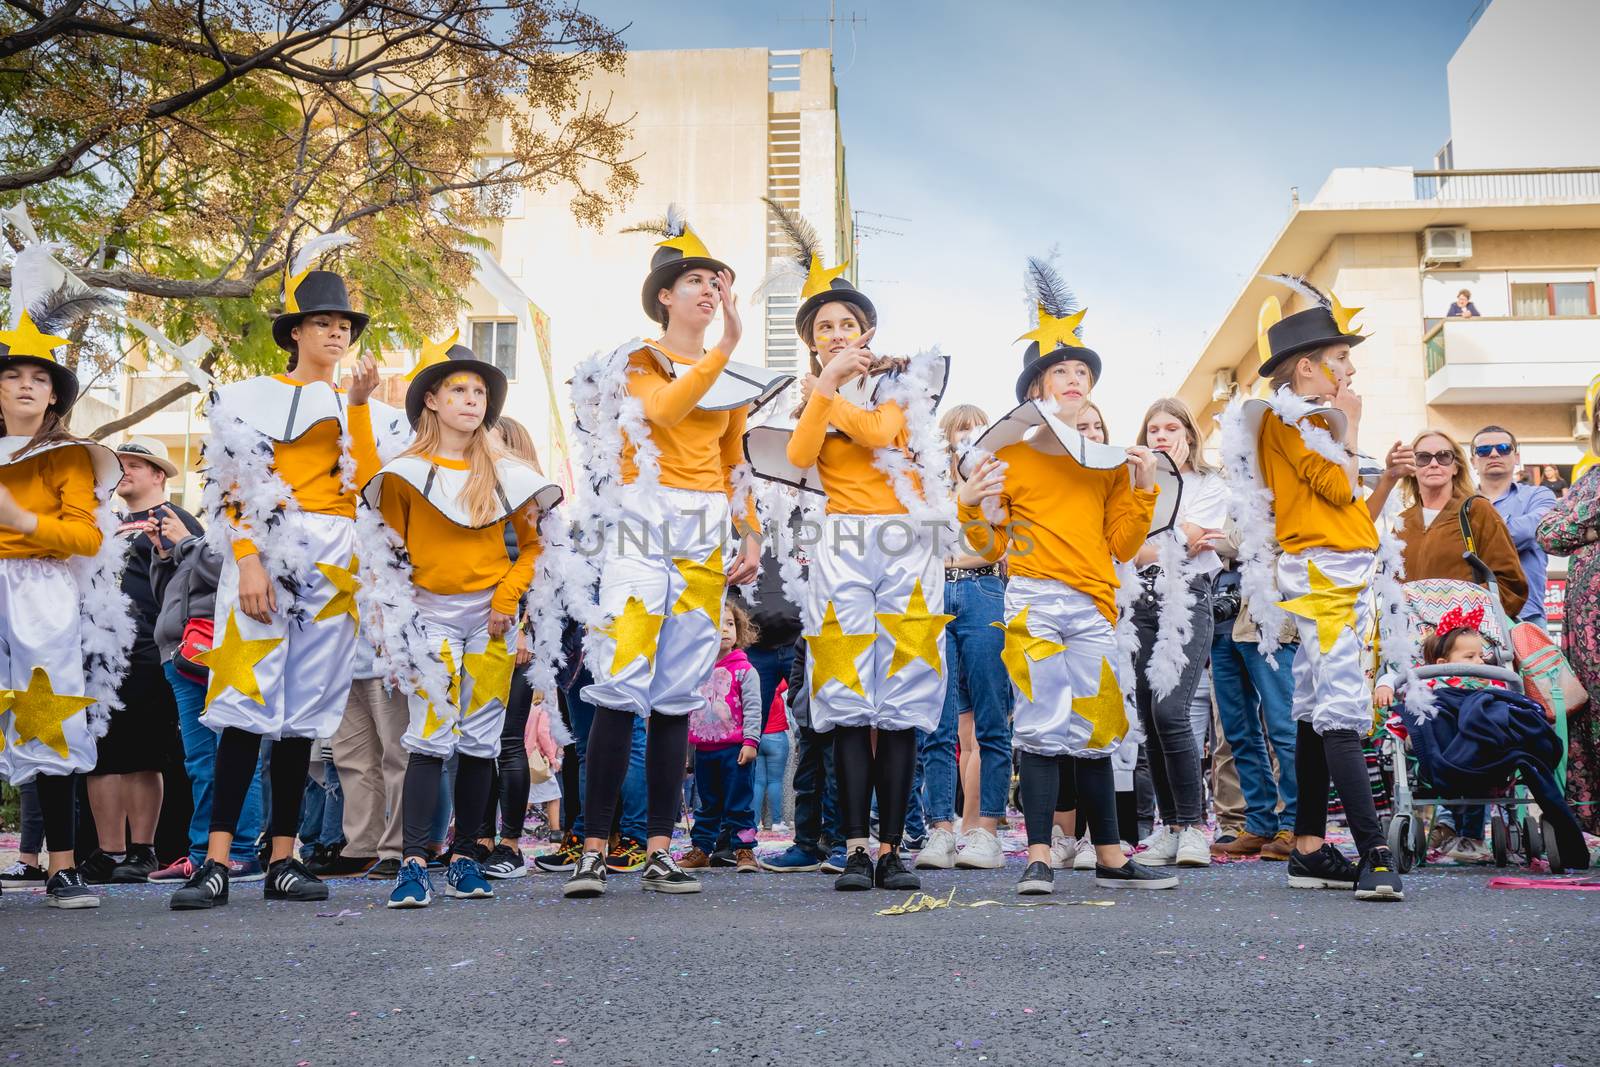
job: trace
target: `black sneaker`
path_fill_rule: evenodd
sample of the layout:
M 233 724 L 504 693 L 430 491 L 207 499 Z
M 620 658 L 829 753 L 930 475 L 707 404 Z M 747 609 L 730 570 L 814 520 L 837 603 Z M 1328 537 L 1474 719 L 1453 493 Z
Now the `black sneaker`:
M 1180 881 L 1175 874 L 1154 870 L 1130 859 L 1122 867 L 1108 867 L 1096 862 L 1095 873 L 1095 885 L 1106 888 L 1119 888 L 1149 890 L 1162 890 L 1176 888 Z
M 1036 861 L 1028 865 L 1023 876 L 1016 885 L 1016 892 L 1020 895 L 1049 895 L 1053 893 L 1054 883 L 1053 870 L 1048 862 Z
M 700 892 L 702 887 L 698 879 L 681 868 L 666 850 L 657 850 L 649 855 L 641 879 L 641 889 L 672 894 L 687 894 Z
M 366 874 L 365 879 L 375 881 L 395 881 L 399 876 L 401 860 L 397 858 L 380 859 Z
M 1355 899 L 1366 901 L 1403 901 L 1404 895 L 1400 874 L 1395 868 L 1390 850 L 1383 845 L 1374 849 L 1362 859 L 1355 887 Z
M 92 885 L 102 885 L 111 883 L 113 874 L 120 861 L 102 849 L 92 854 L 76 868 L 78 875 L 84 883 Z
M 150 875 L 160 867 L 154 848 L 150 845 L 132 845 L 123 860 L 113 869 L 110 881 L 115 884 L 139 884 L 148 883 Z
M 897 848 L 891 848 L 889 852 L 882 855 L 877 861 L 874 879 L 876 886 L 882 889 L 904 891 L 915 891 L 921 888 L 920 878 L 914 873 L 906 868 L 904 858 Z
M 563 896 L 571 898 L 588 898 L 603 895 L 605 891 L 606 875 L 605 855 L 597 851 L 582 852 L 576 864 L 574 872 L 563 888 Z
M 343 844 L 320 849 L 304 865 L 309 874 L 319 877 L 363 877 L 377 862 L 377 856 L 348 856 L 343 853 Z
M 265 899 L 304 902 L 318 902 L 328 900 L 329 888 L 299 860 L 290 858 L 272 864 L 268 869 L 264 891 Z
M 50 907 L 73 910 L 99 907 L 100 900 L 86 883 L 77 870 L 73 868 L 67 868 L 50 877 L 46 885 L 47 903 Z
M 207 859 L 169 899 L 169 909 L 174 910 L 201 910 L 226 905 L 229 899 L 229 872 L 227 866 Z
M 873 889 L 874 879 L 874 866 L 865 849 L 857 847 L 846 859 L 843 872 L 835 879 L 834 888 L 838 891 L 863 891 Z
M 711 868 L 734 868 L 738 865 L 733 848 L 714 849 L 709 858 Z
M 1289 887 L 1299 889 L 1331 889 L 1348 891 L 1355 887 L 1358 879 L 1357 867 L 1334 846 L 1325 842 L 1317 851 L 1308 854 L 1292 848 L 1287 865 Z
M 500 841 L 481 864 L 484 875 L 490 879 L 505 880 L 523 878 L 528 872 L 526 861 L 521 851 L 512 845 Z
M 25 863 L 19 859 L 8 866 L 0 870 L 0 886 L 23 886 L 44 885 L 48 879 L 47 872 L 40 866 Z
M 448 846 L 438 853 L 429 857 L 426 865 L 428 870 L 443 870 L 447 869 L 452 852 L 451 848 Z
M 569 831 L 563 837 L 557 848 L 547 853 L 534 857 L 533 864 L 536 869 L 549 873 L 569 872 L 575 870 L 579 860 L 583 853 L 583 841 L 577 834 Z

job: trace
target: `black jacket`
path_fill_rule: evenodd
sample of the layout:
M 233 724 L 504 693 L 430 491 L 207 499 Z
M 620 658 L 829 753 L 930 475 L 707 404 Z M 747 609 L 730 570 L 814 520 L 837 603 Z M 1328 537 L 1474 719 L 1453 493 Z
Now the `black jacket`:
M 175 545 L 165 560 L 152 554 L 150 569 L 152 588 L 161 606 L 154 630 L 154 638 L 162 663 L 170 660 L 181 641 L 184 628 L 190 618 L 214 616 L 216 593 L 223 563 L 222 558 L 208 546 L 204 536 L 193 536 Z

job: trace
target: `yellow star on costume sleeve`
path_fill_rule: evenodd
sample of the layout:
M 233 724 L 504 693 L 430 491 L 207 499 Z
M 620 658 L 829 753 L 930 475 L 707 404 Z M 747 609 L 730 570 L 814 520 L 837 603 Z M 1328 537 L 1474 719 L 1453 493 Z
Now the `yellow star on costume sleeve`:
M 1077 337 L 1075 333 L 1088 309 L 1083 309 L 1061 318 L 1050 316 L 1041 303 L 1038 308 L 1039 325 L 1033 330 L 1021 336 L 1018 340 L 1032 340 L 1038 342 L 1041 355 L 1047 354 L 1059 346 L 1084 347 L 1083 341 Z
M 318 562 L 316 567 L 334 588 L 334 592 L 325 606 L 318 612 L 313 621 L 322 621 L 348 614 L 357 626 L 360 618 L 355 596 L 360 584 L 355 572 L 359 561 L 353 556 L 347 569 L 333 564 Z
M 1125 701 L 1113 668 L 1109 660 L 1102 656 L 1098 691 L 1092 696 L 1073 698 L 1071 710 L 1091 723 L 1093 729 L 1086 745 L 1089 749 L 1103 749 L 1125 735 L 1128 729 Z
M 443 341 L 435 342 L 430 339 L 424 341 L 421 347 L 416 365 L 404 376 L 404 380 L 411 381 L 423 370 L 431 366 L 448 360 L 448 351 L 459 340 L 459 328 Z
M 94 698 L 56 694 L 48 674 L 43 667 L 33 667 L 27 690 L 11 692 L 11 705 L 18 746 L 34 739 L 47 746 L 64 759 L 70 756 L 70 748 L 64 733 L 63 722 L 95 702 Z
M 473 681 L 471 693 L 463 710 L 463 717 L 469 716 L 491 701 L 498 699 L 503 706 L 508 703 L 514 665 L 514 656 L 504 639 L 491 637 L 484 653 L 469 653 L 464 656 L 463 663 L 466 673 Z
M 459 695 L 460 679 L 449 643 L 447 640 L 441 642 L 440 655 L 444 670 L 450 681 L 448 696 L 451 705 L 459 707 Z M 435 703 L 425 690 L 419 690 L 419 695 L 428 700 L 424 722 L 421 731 L 424 738 L 429 738 L 441 728 L 451 721 L 451 717 L 439 717 Z
M 801 290 L 801 299 L 804 300 L 829 289 L 832 281 L 842 275 L 850 264 L 847 260 L 834 268 L 824 268 L 819 255 L 812 253 L 807 278 Z
M 236 610 L 230 609 L 222 640 L 211 649 L 195 657 L 207 666 L 210 674 L 206 699 L 207 706 L 220 694 L 231 687 L 257 704 L 265 704 L 255 672 L 255 666 L 284 641 L 283 637 L 243 640 L 240 634 L 236 618 Z
M 956 616 L 949 614 L 932 614 L 928 610 L 920 580 L 916 579 L 905 612 L 899 614 L 889 613 L 876 613 L 877 620 L 895 641 L 893 656 L 887 675 L 891 678 L 904 667 L 919 659 L 925 661 L 938 673 L 942 674 L 942 663 L 938 642 L 939 635 Z
M 1317 629 L 1320 651 L 1325 654 L 1331 651 L 1344 628 L 1354 628 L 1357 622 L 1355 604 L 1366 585 L 1338 586 L 1322 572 L 1315 562 L 1308 562 L 1308 576 L 1311 592 L 1282 602 L 1281 607 L 1289 613 L 1314 621 Z
M 1007 623 L 990 623 L 991 626 L 1002 629 L 1005 633 L 1005 641 L 1002 653 L 1002 660 L 1013 683 L 1026 700 L 1033 701 L 1033 691 L 1028 660 L 1038 661 L 1065 650 L 1066 646 L 1031 634 L 1028 627 L 1028 617 L 1029 607 L 1025 605 L 1020 612 Z
M 726 586 L 726 575 L 722 548 L 719 544 L 704 562 L 686 558 L 675 558 L 673 562 L 685 581 L 686 587 L 673 606 L 673 614 L 681 614 L 698 609 L 704 611 L 717 630 L 721 628 L 722 601 Z
M 27 311 L 22 310 L 16 329 L 0 331 L 0 343 L 8 347 L 10 356 L 15 357 L 29 356 L 54 362 L 53 349 L 69 344 L 68 338 L 45 334 L 37 329 Z
M 665 616 L 648 612 L 642 600 L 629 596 L 622 611 L 604 631 L 616 644 L 609 673 L 614 676 L 618 674 L 635 660 L 643 657 L 653 669 L 659 635 Z
M 812 678 L 811 691 L 813 697 L 829 681 L 836 681 L 865 698 L 865 692 L 855 661 L 861 653 L 872 646 L 877 638 L 876 633 L 862 634 L 849 634 L 844 632 L 838 620 L 834 603 L 830 600 L 827 604 L 824 618 L 818 635 L 804 635 L 812 665 L 811 674 Z

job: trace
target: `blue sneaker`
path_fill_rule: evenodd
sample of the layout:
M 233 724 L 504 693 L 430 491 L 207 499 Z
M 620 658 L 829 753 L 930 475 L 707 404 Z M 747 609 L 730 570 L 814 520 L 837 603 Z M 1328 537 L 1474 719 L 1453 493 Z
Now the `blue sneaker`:
M 796 845 L 792 845 L 784 851 L 775 855 L 757 855 L 757 863 L 764 870 L 776 873 L 792 873 L 817 871 L 823 862 L 812 852 Z
M 449 865 L 446 876 L 446 893 L 450 896 L 461 899 L 490 898 L 494 896 L 493 889 L 477 861 L 466 857 L 459 857 Z
M 823 872 L 833 874 L 840 874 L 844 872 L 846 865 L 846 850 L 842 845 L 833 849 L 819 868 Z
M 432 897 L 432 884 L 424 865 L 412 862 L 402 862 L 395 886 L 387 902 L 387 907 L 392 909 L 421 908 L 430 905 Z

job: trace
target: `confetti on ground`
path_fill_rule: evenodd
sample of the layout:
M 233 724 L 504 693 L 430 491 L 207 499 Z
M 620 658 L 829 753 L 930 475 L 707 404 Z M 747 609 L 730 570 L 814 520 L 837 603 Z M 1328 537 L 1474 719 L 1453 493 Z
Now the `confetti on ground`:
M 968 902 L 956 901 L 953 888 L 947 897 L 940 898 L 924 893 L 914 893 L 903 903 L 874 913 L 880 916 L 895 916 L 943 909 L 960 908 L 973 909 L 987 907 L 1016 908 L 1031 908 L 1055 906 L 1077 906 L 1112 907 L 1116 902 L 1108 900 L 1054 900 L 1023 902 L 1008 902 L 993 900 L 983 900 Z

